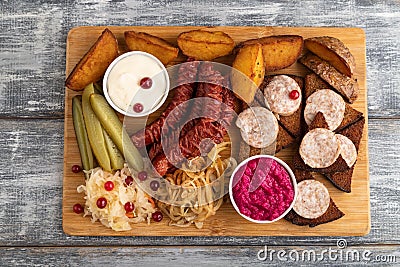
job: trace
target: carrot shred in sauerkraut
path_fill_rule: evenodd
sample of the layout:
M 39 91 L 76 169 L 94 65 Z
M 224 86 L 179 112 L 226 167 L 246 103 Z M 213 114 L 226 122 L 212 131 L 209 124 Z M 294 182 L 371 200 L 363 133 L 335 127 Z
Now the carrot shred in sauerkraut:
M 79 193 L 85 193 L 85 201 L 84 216 L 92 216 L 91 222 L 99 221 L 104 225 L 116 231 L 121 231 L 132 230 L 130 223 L 137 223 L 146 222 L 150 224 L 151 215 L 155 212 L 155 208 L 144 191 L 139 188 L 134 181 L 129 187 L 124 182 L 126 177 L 131 176 L 131 174 L 126 164 L 125 164 L 124 168 L 114 173 L 110 173 L 105 171 L 99 167 L 90 170 L 86 172 L 88 176 L 85 185 L 81 185 L 76 188 Z M 133 216 L 127 216 L 124 206 L 126 202 L 132 202 L 135 207 L 134 211 L 132 212 Z M 99 209 L 96 203 L 98 198 L 105 197 L 107 201 L 107 205 L 104 209 Z M 104 184 L 108 181 L 112 181 L 114 184 L 114 189 L 110 191 L 105 191 Z

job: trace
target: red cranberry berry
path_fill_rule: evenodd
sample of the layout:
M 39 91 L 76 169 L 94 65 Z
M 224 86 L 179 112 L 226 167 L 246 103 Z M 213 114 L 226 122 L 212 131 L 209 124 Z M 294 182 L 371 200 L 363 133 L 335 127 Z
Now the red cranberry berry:
M 107 206 L 107 202 L 106 198 L 102 197 L 101 197 L 97 200 L 96 204 L 99 209 L 102 209 L 106 207 Z
M 146 171 L 142 171 L 138 173 L 138 179 L 141 181 L 145 181 L 147 178 L 147 173 Z
M 152 219 L 156 222 L 160 222 L 163 218 L 163 214 L 159 211 L 154 212 L 152 215 Z
M 83 169 L 78 165 L 73 165 L 72 168 L 71 167 L 73 173 L 78 173 Z
M 131 202 L 127 202 L 124 204 L 124 208 L 127 213 L 132 212 L 134 211 L 135 207 L 133 203 Z
M 125 179 L 125 183 L 128 187 L 129 186 L 133 184 L 133 178 L 131 176 L 127 176 Z
M 299 91 L 295 90 L 293 90 L 289 93 L 289 97 L 294 100 L 298 99 L 300 95 Z
M 150 187 L 153 191 L 157 191 L 160 186 L 160 184 L 157 180 L 153 180 L 152 182 L 151 180 Z
M 143 89 L 147 89 L 151 88 L 152 84 L 152 79 L 148 77 L 144 77 L 146 78 L 142 78 L 140 81 L 140 85 Z
M 84 209 L 81 204 L 78 203 L 73 206 L 73 211 L 78 214 L 83 213 L 84 211 Z
M 142 112 L 144 108 L 142 104 L 140 103 L 136 103 L 135 105 L 134 103 L 133 110 L 137 113 L 138 113 Z
M 105 190 L 108 191 L 112 191 L 114 188 L 114 183 L 111 181 L 107 181 L 104 185 Z

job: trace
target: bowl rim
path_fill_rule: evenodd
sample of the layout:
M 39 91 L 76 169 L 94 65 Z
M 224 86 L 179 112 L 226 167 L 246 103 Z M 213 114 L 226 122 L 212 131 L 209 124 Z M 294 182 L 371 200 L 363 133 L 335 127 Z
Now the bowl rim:
M 237 213 L 245 219 L 252 222 L 260 224 L 264 224 L 271 223 L 275 222 L 283 218 L 293 207 L 298 194 L 297 183 L 295 176 L 293 172 L 289 166 L 282 160 L 277 157 L 270 155 L 255 155 L 246 159 L 239 164 L 237 166 L 231 175 L 229 185 L 229 194 L 231 202 L 233 206 Z M 257 158 L 269 158 L 275 160 L 285 168 L 291 178 L 294 191 L 294 196 L 292 202 L 288 208 L 278 217 L 271 221 L 267 220 L 256 220 L 245 215 L 241 213 L 234 199 L 233 194 L 233 179 L 238 170 L 244 165 L 250 161 Z
M 162 106 L 167 99 L 170 88 L 170 80 L 168 72 L 166 68 L 158 58 L 146 52 L 140 51 L 129 51 L 120 55 L 111 62 L 106 71 L 103 78 L 103 92 L 106 99 L 113 109 L 122 114 L 129 117 L 144 117 L 149 115 L 154 112 Z M 148 111 L 143 113 L 131 113 L 124 110 L 119 107 L 114 103 L 109 95 L 107 85 L 108 78 L 111 71 L 118 62 L 125 58 L 136 54 L 140 54 L 148 57 L 155 61 L 161 68 L 161 72 L 163 73 L 166 81 L 165 90 L 163 96 L 158 103 L 154 106 Z

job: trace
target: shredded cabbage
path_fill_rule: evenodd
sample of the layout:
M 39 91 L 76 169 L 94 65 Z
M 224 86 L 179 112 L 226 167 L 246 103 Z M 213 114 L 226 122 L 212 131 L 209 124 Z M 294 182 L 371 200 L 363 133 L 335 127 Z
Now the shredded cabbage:
M 126 186 L 124 182 L 126 177 L 132 175 L 125 163 L 124 168 L 114 174 L 105 171 L 99 167 L 87 171 L 88 177 L 85 185 L 81 185 L 77 187 L 78 193 L 85 193 L 85 209 L 84 216 L 91 216 L 92 223 L 99 221 L 104 225 L 116 231 L 124 231 L 132 229 L 130 223 L 138 223 L 147 221 L 148 224 L 150 224 L 151 215 L 156 211 L 154 205 L 147 194 L 138 187 L 134 181 L 130 186 Z M 128 217 L 124 207 L 126 202 L 132 202 L 135 207 L 132 218 Z M 96 203 L 98 198 L 105 197 L 107 201 L 107 205 L 104 209 L 99 209 Z M 108 181 L 112 181 L 114 184 L 114 189 L 110 191 L 105 191 L 104 184 Z

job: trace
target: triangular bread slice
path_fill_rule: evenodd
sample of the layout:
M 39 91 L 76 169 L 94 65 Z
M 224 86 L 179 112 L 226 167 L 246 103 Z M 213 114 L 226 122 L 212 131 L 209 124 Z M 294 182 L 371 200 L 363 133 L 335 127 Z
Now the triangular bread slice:
M 363 113 L 355 109 L 348 104 L 346 102 L 345 108 L 344 117 L 341 123 L 335 131 L 337 133 L 353 124 L 358 121 L 363 117 Z
M 303 102 L 302 104 L 301 102 L 299 109 L 291 115 L 287 116 L 279 116 L 278 123 L 284 127 L 293 137 L 297 138 L 301 136 L 303 132 L 302 123 L 302 117 L 304 106 Z
M 269 146 L 265 148 L 257 148 L 249 145 L 243 140 L 241 140 L 240 143 L 239 154 L 238 158 L 238 162 L 241 162 L 248 158 L 253 156 L 265 154 L 269 155 L 274 154 L 276 148 L 275 147 L 275 143 L 274 143 Z
M 351 192 L 352 177 L 355 165 L 353 165 L 349 170 L 342 172 L 337 172 L 330 174 L 324 174 L 324 175 L 335 187 L 344 192 L 349 193 Z
M 354 144 L 358 153 L 359 149 L 359 148 L 363 133 L 363 131 L 365 123 L 365 119 L 363 116 L 360 120 L 348 127 L 344 129 L 339 132 L 338 133 L 343 135 L 349 138 Z
M 308 131 L 310 131 L 316 128 L 322 128 L 329 129 L 329 125 L 328 125 L 322 112 L 318 112 L 315 116 L 314 119 L 308 127 Z
M 279 124 L 279 129 L 276 144 L 276 149 L 275 153 L 278 153 L 279 151 L 292 145 L 296 142 L 296 139 L 284 128 L 280 125 Z
M 324 89 L 329 89 L 334 90 L 331 86 L 314 73 L 312 73 L 305 76 L 304 87 L 304 96 L 306 100 L 310 95 L 319 90 Z M 338 132 L 345 128 L 361 119 L 363 117 L 363 113 L 355 109 L 348 104 L 346 102 L 345 107 L 344 117 L 341 123 L 335 131 L 336 132 Z
M 347 164 L 346 162 L 341 155 L 340 155 L 334 163 L 328 167 L 324 168 L 313 168 L 305 164 L 299 153 L 298 152 L 294 154 L 293 162 L 295 169 L 299 169 L 307 171 L 316 172 L 324 174 L 340 172 L 348 171 L 350 169 Z
M 298 183 L 304 180 L 310 179 L 314 179 L 314 178 L 311 172 L 298 169 L 294 168 L 295 167 L 290 166 L 292 169 L 295 176 L 295 178 L 297 182 Z
M 346 215 L 341 211 L 339 209 L 330 197 L 330 202 L 329 206 L 327 210 L 324 214 L 319 217 L 314 219 L 310 219 L 304 218 L 300 216 L 292 209 L 285 217 L 285 219 L 296 225 L 303 226 L 307 225 L 310 227 L 314 227 L 318 225 L 330 222 L 338 219 Z M 311 179 L 315 179 L 310 172 L 297 169 L 294 169 L 294 173 L 297 183 L 298 183 L 304 180 Z
M 248 145 L 245 141 L 241 140 L 239 152 L 239 162 L 243 161 L 244 160 L 249 157 L 256 155 L 268 154 L 272 154 L 273 152 L 273 146 L 276 145 L 275 148 L 275 153 L 277 153 L 283 149 L 288 147 L 295 143 L 296 139 L 289 134 L 284 128 L 279 125 L 279 129 L 276 144 L 272 144 L 272 145 L 266 148 L 256 148 Z
M 309 73 L 311 74 L 307 74 L 304 79 L 304 99 L 306 99 L 312 94 L 318 90 L 323 89 L 332 89 L 332 87 L 318 76 L 314 73 Z
M 343 191 L 349 193 L 351 192 L 352 175 L 354 170 L 355 164 L 350 169 L 344 172 L 327 173 L 323 175 L 330 180 L 334 186 Z M 338 133 L 349 138 L 354 144 L 358 153 L 360 144 L 362 137 L 363 129 L 365 122 L 365 118 L 362 119 L 345 129 Z
M 294 156 L 293 161 L 294 167 L 297 169 L 322 173 L 327 173 L 342 172 L 346 171 L 350 169 L 347 164 L 346 162 L 340 154 L 338 158 L 331 166 L 324 168 L 313 168 L 305 164 L 298 151 L 297 151 Z M 322 113 L 318 112 L 314 119 L 311 123 L 310 125 L 312 129 L 319 128 L 323 128 L 328 129 L 328 125 Z
M 315 219 L 310 219 L 304 218 L 300 216 L 293 210 L 289 211 L 289 212 L 284 218 L 292 223 L 296 225 L 314 227 L 318 225 L 323 224 L 334 221 L 344 216 L 345 214 L 339 209 L 331 198 L 329 206 L 326 212 L 321 216 Z

